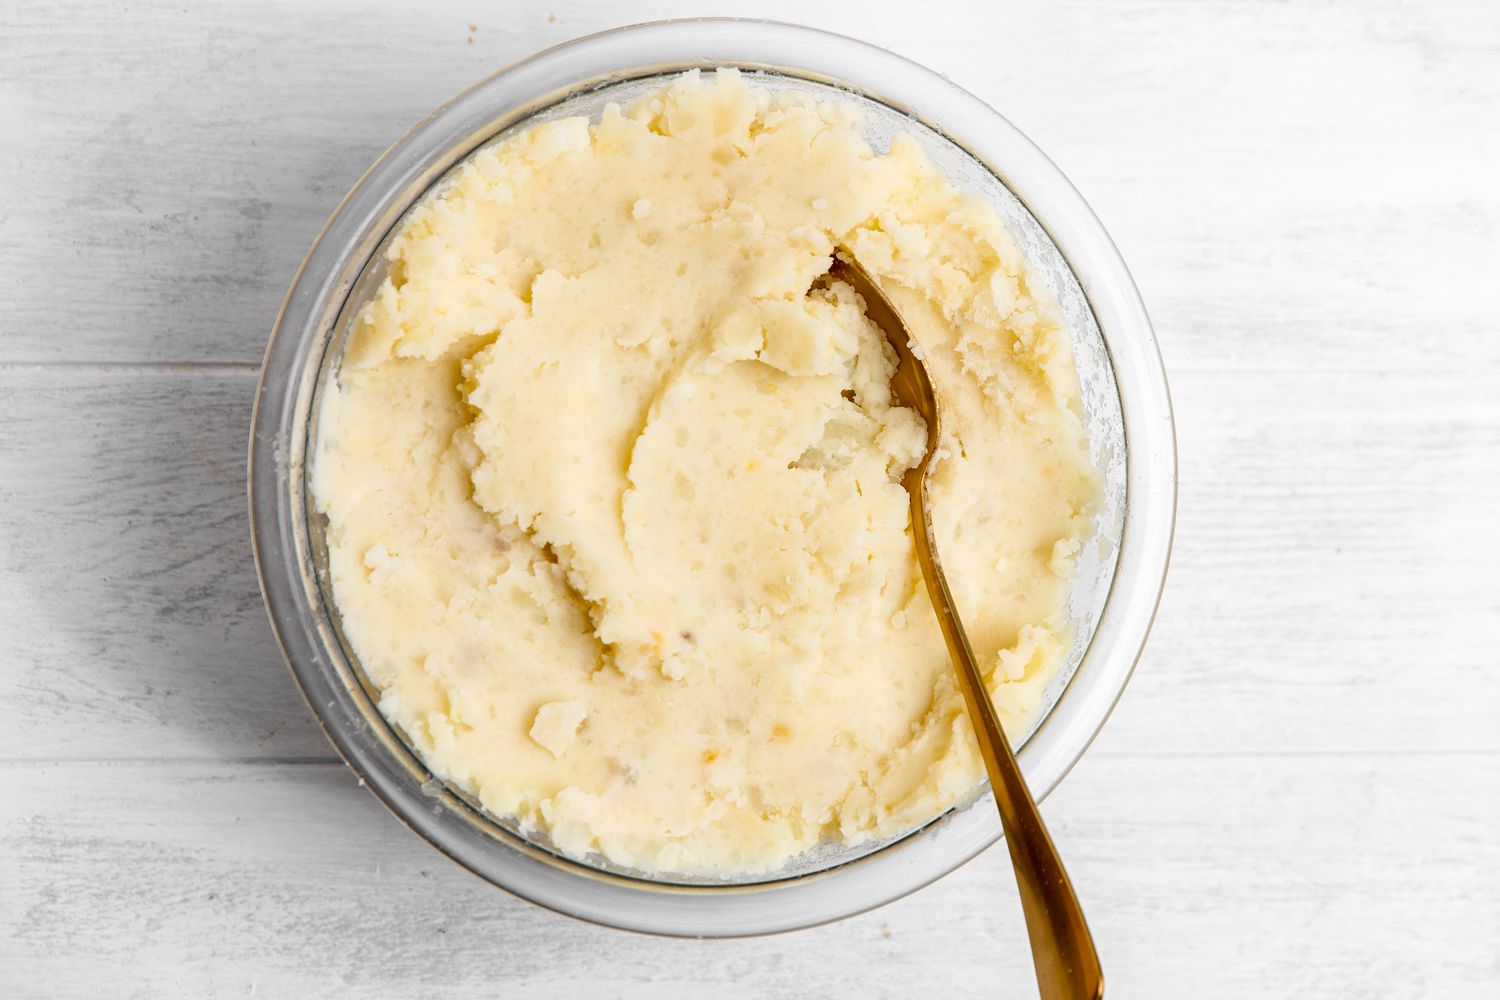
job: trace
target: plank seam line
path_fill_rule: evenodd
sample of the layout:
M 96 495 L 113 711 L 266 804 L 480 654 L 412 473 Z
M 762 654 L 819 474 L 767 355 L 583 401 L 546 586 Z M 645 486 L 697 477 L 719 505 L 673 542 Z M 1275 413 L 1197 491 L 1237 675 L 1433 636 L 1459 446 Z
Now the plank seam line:
M 0 361 L 0 373 L 66 373 L 144 375 L 162 374 L 173 375 L 212 374 L 258 376 L 261 369 L 260 363 L 242 362 L 149 362 L 36 361 Z

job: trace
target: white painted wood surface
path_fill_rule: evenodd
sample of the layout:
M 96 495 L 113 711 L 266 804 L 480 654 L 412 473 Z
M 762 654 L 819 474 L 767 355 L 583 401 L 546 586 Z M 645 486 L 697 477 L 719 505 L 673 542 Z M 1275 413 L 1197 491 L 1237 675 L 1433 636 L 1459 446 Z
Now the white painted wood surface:
M 993 851 L 933 887 L 878 912 L 813 931 L 746 942 L 667 942 L 578 925 L 516 901 L 462 873 L 386 816 L 337 761 L 300 700 L 270 638 L 249 561 L 242 458 L 257 363 L 283 289 L 320 223 L 372 157 L 426 111 L 492 69 L 553 42 L 630 21 L 713 12 L 802 20 L 860 35 L 934 66 L 991 102 L 1049 151 L 1092 202 L 1130 260 L 1158 327 L 1178 407 L 1183 485 L 1175 562 L 1156 632 L 1126 698 L 1094 749 L 1045 806 L 1095 926 L 1114 998 L 1481 997 L 1500 992 L 1500 166 L 1500 4 L 1477 2 L 1171 2 L 752 4 L 554 0 L 551 6 L 471 3 L 42 4 L 0 1 L 0 997 L 477 997 L 1026 997 L 1034 992 L 1005 855 Z

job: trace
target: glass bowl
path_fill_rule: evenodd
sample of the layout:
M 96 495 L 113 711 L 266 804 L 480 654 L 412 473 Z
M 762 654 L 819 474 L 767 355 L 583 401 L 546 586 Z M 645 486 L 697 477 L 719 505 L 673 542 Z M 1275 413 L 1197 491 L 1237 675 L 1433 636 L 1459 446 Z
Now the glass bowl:
M 822 31 L 765 21 L 704 19 L 638 25 L 594 35 L 545 51 L 485 79 L 424 119 L 371 166 L 327 222 L 293 281 L 267 349 L 253 419 L 248 472 L 253 543 L 261 585 L 275 632 L 291 671 L 335 747 L 372 792 L 402 821 L 454 861 L 519 897 L 574 917 L 629 930 L 695 937 L 748 935 L 794 929 L 852 915 L 902 896 L 953 870 L 999 839 L 999 822 L 988 791 L 915 831 L 880 843 L 813 850 L 771 875 L 716 879 L 666 877 L 566 857 L 432 776 L 375 705 L 376 694 L 346 643 L 327 586 L 323 519 L 309 500 L 307 466 L 315 438 L 319 395 L 336 375 L 350 316 L 384 277 L 383 247 L 406 212 L 456 163 L 486 143 L 539 122 L 569 115 L 597 115 L 607 102 L 624 102 L 683 70 L 736 66 L 761 88 L 801 88 L 864 106 L 870 143 L 881 150 L 896 131 L 911 134 L 954 183 L 993 205 L 1059 300 L 1074 345 L 1093 455 L 1105 486 L 1092 540 L 1081 555 L 1068 602 L 1074 645 L 1018 755 L 1032 792 L 1041 800 L 1081 756 L 1118 700 L 1142 648 L 1164 583 L 1176 502 L 1175 446 L 1169 395 L 1151 326 L 1125 265 L 1089 207 L 1045 155 L 987 105 L 930 70 L 876 47 Z

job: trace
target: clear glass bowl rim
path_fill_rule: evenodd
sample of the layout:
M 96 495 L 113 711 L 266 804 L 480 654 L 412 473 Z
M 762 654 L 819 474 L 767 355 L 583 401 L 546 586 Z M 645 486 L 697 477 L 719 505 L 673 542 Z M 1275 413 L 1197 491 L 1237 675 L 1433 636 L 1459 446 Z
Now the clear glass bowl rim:
M 569 916 L 628 930 L 688 937 L 741 936 L 791 930 L 849 916 L 899 898 L 959 867 L 999 839 L 989 795 L 858 861 L 782 881 L 732 886 L 684 886 L 620 877 L 557 856 L 496 829 L 466 802 L 429 781 L 426 770 L 382 721 L 342 653 L 308 558 L 304 472 L 314 386 L 334 324 L 368 259 L 408 206 L 450 167 L 497 131 L 572 94 L 615 81 L 692 68 L 732 65 L 832 84 L 888 105 L 944 135 L 989 168 L 1023 204 L 1057 246 L 1078 280 L 1103 336 L 1119 392 L 1126 444 L 1126 505 L 1115 576 L 1091 643 L 1063 695 L 1018 754 L 1028 782 L 1040 802 L 1088 748 L 1114 707 L 1140 655 L 1163 589 L 1174 527 L 1177 487 L 1175 432 L 1165 374 L 1148 316 L 1123 260 L 1089 206 L 1050 160 L 996 111 L 930 69 L 867 43 L 803 26 L 758 20 L 706 18 L 632 25 L 566 42 L 492 74 L 432 113 L 376 160 L 331 216 L 293 280 L 268 345 L 252 418 L 248 478 L 253 550 L 267 610 L 287 664 L 331 742 L 368 788 L 405 824 L 463 867 L 522 898 Z

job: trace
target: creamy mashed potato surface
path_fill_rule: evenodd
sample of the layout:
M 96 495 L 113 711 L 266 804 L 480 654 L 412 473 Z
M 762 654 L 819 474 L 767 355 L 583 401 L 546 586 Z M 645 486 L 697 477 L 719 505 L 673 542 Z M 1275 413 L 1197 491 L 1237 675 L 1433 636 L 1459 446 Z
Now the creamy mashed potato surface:
M 346 635 L 395 722 L 436 774 L 569 853 L 653 871 L 730 874 L 771 870 L 821 841 L 851 844 L 904 832 L 974 794 L 983 770 L 914 556 L 901 474 L 919 459 L 926 429 L 916 414 L 891 404 L 892 353 L 848 286 L 820 282 L 837 247 L 850 250 L 883 285 L 911 325 L 939 394 L 945 431 L 931 486 L 938 551 L 1010 734 L 1022 735 L 1064 653 L 1063 616 L 1073 557 L 1090 528 L 1095 485 L 1068 338 L 1052 301 L 991 208 L 960 193 L 903 137 L 879 156 L 865 143 L 855 107 L 758 89 L 730 70 L 684 77 L 627 108 L 539 125 L 471 156 L 407 217 L 388 250 L 390 276 L 359 315 L 335 387 L 325 395 L 314 461 L 314 498 L 327 517 L 331 584 Z

